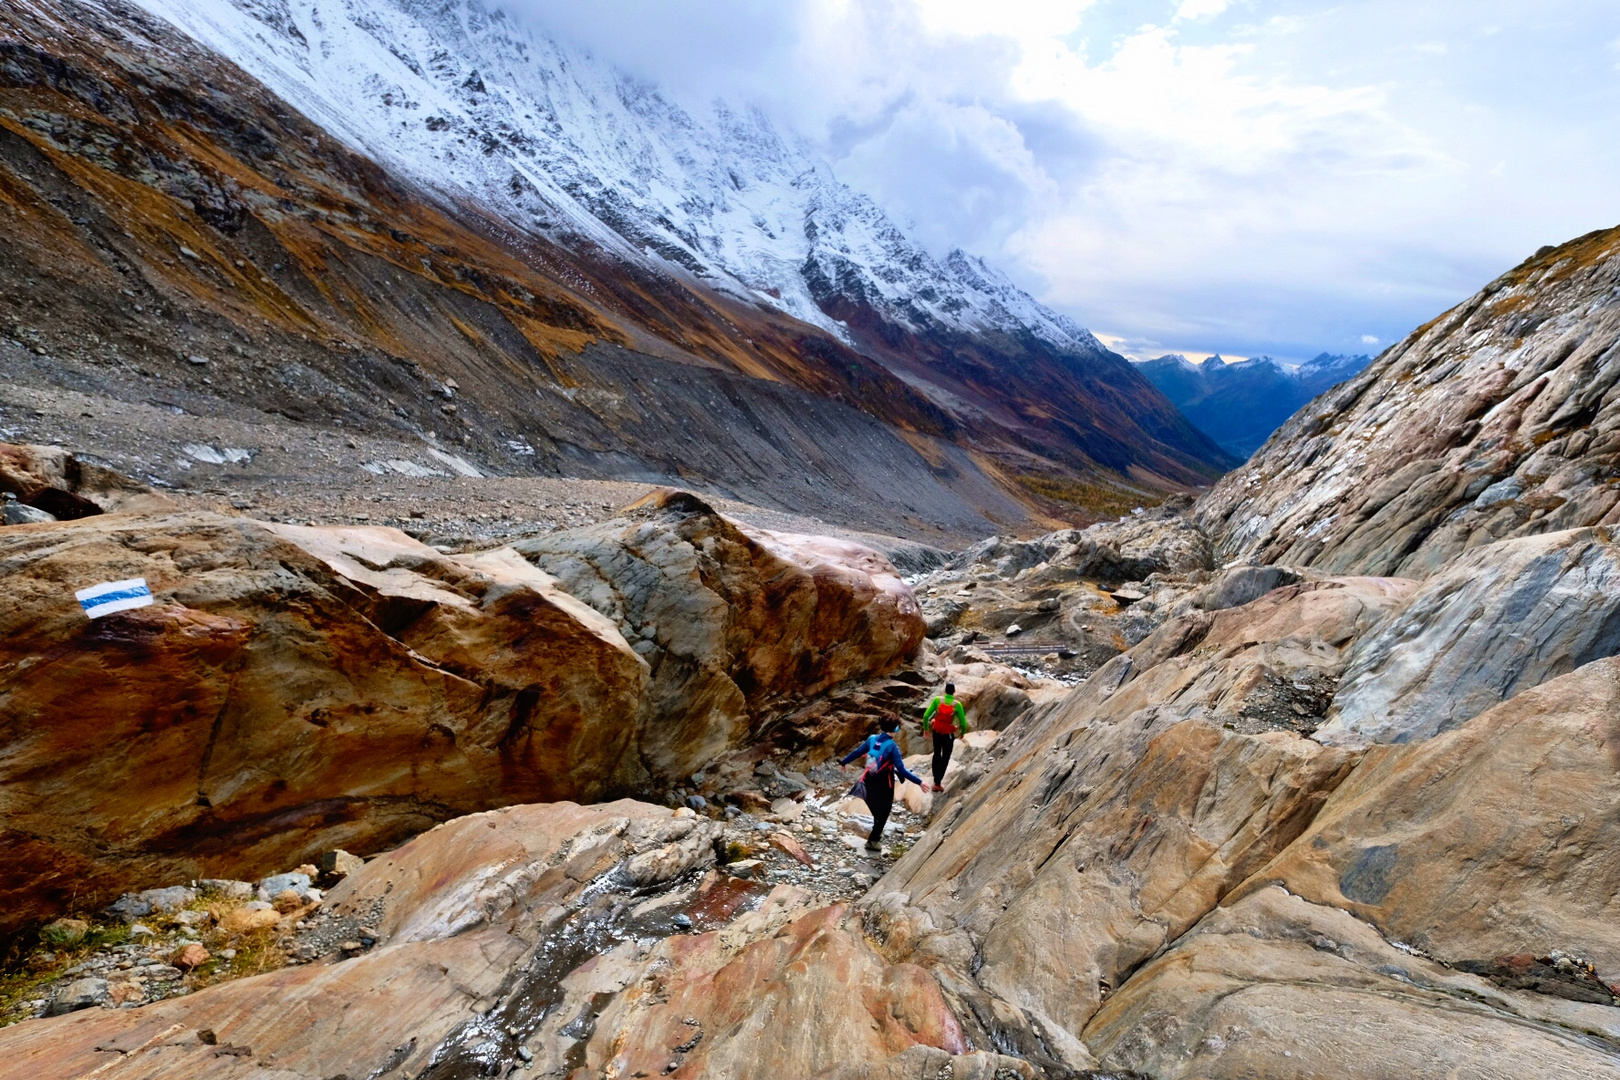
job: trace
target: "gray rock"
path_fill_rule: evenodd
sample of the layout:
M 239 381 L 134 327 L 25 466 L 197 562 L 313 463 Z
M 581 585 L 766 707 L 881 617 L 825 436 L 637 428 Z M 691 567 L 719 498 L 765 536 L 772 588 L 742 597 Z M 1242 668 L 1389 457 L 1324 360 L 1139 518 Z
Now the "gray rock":
M 1283 566 L 1240 566 L 1221 572 L 1215 580 L 1197 591 L 1191 599 L 1195 607 L 1208 611 L 1216 611 L 1245 605 L 1278 588 L 1298 583 L 1302 578 L 1298 572 Z
M 154 981 L 173 981 L 183 978 L 183 973 L 179 968 L 166 964 L 155 964 L 145 967 L 144 972 L 147 979 Z
M 17 525 L 54 522 L 58 520 L 55 516 L 47 512 L 19 502 L 7 500 L 4 505 L 4 525 Z
M 102 912 L 102 916 L 110 921 L 121 921 L 127 924 L 132 924 L 152 913 L 153 909 L 151 903 L 135 893 L 122 895 Z
M 175 886 L 166 888 L 146 890 L 136 895 L 150 906 L 151 911 L 166 914 L 178 911 L 197 899 L 197 892 L 184 886 Z
M 286 873 L 271 876 L 259 882 L 257 892 L 260 897 L 272 899 L 284 891 L 291 891 L 301 896 L 307 892 L 312 883 L 309 876 L 301 873 Z
M 702 810 L 706 808 L 708 804 L 706 799 L 700 795 L 693 794 L 688 796 L 685 800 L 685 805 L 694 810 Z
M 1599 527 L 1523 538 L 1472 549 L 1426 582 L 1400 608 L 1356 642 L 1329 715 L 1315 736 L 1321 741 L 1341 745 L 1412 742 L 1456 728 L 1497 703 L 1594 660 L 1620 653 L 1620 550 L 1616 549 L 1614 529 Z
M 76 1011 L 101 1005 L 110 1000 L 108 983 L 105 979 L 90 977 L 74 980 L 58 988 L 46 1009 L 46 1016 L 59 1016 Z
M 199 890 L 205 895 L 215 896 L 228 901 L 245 902 L 254 896 L 254 886 L 250 882 L 227 879 L 204 879 L 198 882 Z

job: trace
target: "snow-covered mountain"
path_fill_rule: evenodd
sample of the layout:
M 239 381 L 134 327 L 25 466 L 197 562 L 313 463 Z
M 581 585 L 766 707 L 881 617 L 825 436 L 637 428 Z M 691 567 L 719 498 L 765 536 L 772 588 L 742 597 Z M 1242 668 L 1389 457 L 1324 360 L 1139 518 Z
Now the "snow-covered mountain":
M 857 297 L 889 321 L 912 331 L 1032 333 L 1058 350 L 1102 351 L 1091 334 L 1041 305 L 984 262 L 957 250 L 939 261 L 907 237 L 870 199 L 846 187 L 807 143 L 778 129 L 763 113 L 719 103 L 697 115 L 604 62 L 471 0 L 137 0 L 140 4 L 220 52 L 350 146 L 455 202 L 479 204 L 516 228 L 572 247 L 584 240 L 622 258 L 697 276 L 708 285 L 776 308 L 850 341 L 849 328 L 826 312 L 830 296 Z
M 1138 369 L 1202 431 L 1234 456 L 1247 459 L 1295 412 L 1324 391 L 1362 371 L 1371 361 L 1370 356 L 1323 353 L 1301 364 L 1292 366 L 1263 355 L 1231 363 L 1217 356 L 1196 364 L 1177 353 L 1138 363 Z

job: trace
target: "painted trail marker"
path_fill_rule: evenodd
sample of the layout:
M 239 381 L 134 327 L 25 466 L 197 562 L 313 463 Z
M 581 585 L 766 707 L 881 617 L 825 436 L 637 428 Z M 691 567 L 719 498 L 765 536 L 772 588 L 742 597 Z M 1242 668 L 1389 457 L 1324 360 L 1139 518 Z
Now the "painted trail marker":
M 154 601 L 150 590 L 143 577 L 116 582 L 102 583 L 76 592 L 76 596 L 88 617 L 92 619 L 136 608 L 151 606 Z

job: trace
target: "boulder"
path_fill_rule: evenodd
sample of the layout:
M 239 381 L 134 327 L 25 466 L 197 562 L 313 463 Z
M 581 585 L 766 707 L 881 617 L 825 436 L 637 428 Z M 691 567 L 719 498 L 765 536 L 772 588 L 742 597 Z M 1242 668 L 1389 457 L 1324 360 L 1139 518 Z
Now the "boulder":
M 264 908 L 251 908 L 246 906 L 229 911 L 221 918 L 220 929 L 229 935 L 248 934 L 277 927 L 281 920 L 281 914 L 267 904 Z
M 1327 720 L 1316 737 L 1343 745 L 1419 740 L 1455 728 L 1499 702 L 1596 659 L 1620 653 L 1620 550 L 1613 528 L 1603 527 L 1531 536 L 1472 549 L 1426 580 L 1401 608 L 1356 643 Z
M 75 520 L 113 510 L 155 510 L 172 508 L 172 503 L 149 487 L 95 463 L 83 459 L 59 446 L 0 444 L 0 492 L 15 496 L 20 508 L 36 510 L 49 516 L 45 520 Z
M 151 913 L 172 914 L 181 910 L 197 898 L 197 891 L 184 886 L 173 886 L 164 888 L 146 890 L 137 894 L 137 898 L 148 906 Z
M 1486 965 L 1521 953 L 1540 958 L 1558 952 L 1589 960 L 1604 983 L 1620 984 L 1620 765 L 1620 658 L 1593 662 L 1487 710 L 1459 728 L 1415 745 L 1377 745 L 1301 836 L 1255 877 L 1254 887 L 1273 881 L 1310 901 L 1346 910 L 1391 937 L 1446 963 Z
M 0 534 L 0 573 L 9 597 L 0 614 L 0 831 L 10 862 L 0 892 L 0 935 L 44 919 L 70 902 L 103 901 L 136 884 L 222 876 L 247 877 L 286 867 L 315 849 L 386 847 L 455 813 L 560 794 L 602 795 L 619 782 L 647 667 L 606 619 L 556 589 L 548 577 L 508 550 L 455 560 L 390 529 L 296 528 L 199 513 L 152 515 L 111 514 Z M 151 607 L 88 621 L 72 596 L 76 586 L 144 576 L 158 601 Z
M 291 892 L 295 899 L 303 894 L 311 887 L 312 883 L 310 875 L 298 872 L 291 872 L 268 877 L 259 882 L 256 890 L 261 899 L 274 901 L 277 896 L 284 892 Z
M 359 870 L 364 866 L 364 859 L 339 849 L 323 853 L 319 859 L 320 874 L 324 884 L 333 882 Z
M 53 523 L 58 520 L 54 515 L 26 504 L 8 499 L 3 505 L 3 524 L 9 526 Z
M 528 539 L 514 546 L 566 589 L 612 621 L 651 666 L 652 680 L 637 717 L 639 759 L 657 776 L 689 777 L 729 750 L 752 741 L 770 715 L 842 682 L 887 674 L 916 653 L 926 630 L 916 599 L 881 554 L 851 542 L 770 532 L 739 525 L 689 493 L 664 491 L 647 497 L 614 519 L 595 526 Z
M 57 989 L 46 1008 L 46 1016 L 58 1016 L 96 1007 L 110 1001 L 109 985 L 107 980 L 97 977 L 85 977 L 70 981 Z

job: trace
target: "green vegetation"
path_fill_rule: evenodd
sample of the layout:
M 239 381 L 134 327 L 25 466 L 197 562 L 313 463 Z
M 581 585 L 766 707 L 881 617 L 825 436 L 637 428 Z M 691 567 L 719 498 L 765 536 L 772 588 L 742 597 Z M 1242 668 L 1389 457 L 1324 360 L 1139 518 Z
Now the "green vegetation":
M 1017 475 L 1016 481 L 1023 488 L 1040 499 L 1070 507 L 1076 507 L 1096 517 L 1115 517 L 1127 514 L 1134 508 L 1152 506 L 1162 501 L 1162 497 L 1111 485 L 1088 482 L 1069 477 L 1052 474 L 1038 473 Z

